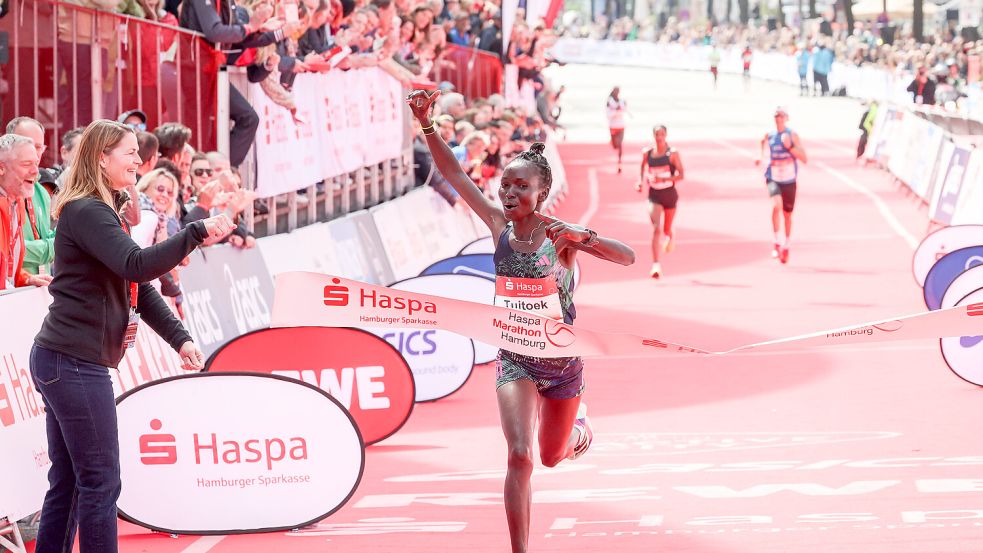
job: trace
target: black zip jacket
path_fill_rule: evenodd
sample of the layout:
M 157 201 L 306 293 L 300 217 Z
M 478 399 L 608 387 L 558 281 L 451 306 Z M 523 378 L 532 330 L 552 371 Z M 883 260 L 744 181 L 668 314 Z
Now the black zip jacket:
M 139 283 L 137 310 L 143 320 L 176 351 L 192 338 L 151 285 L 147 284 L 175 267 L 208 236 L 203 222 L 192 222 L 171 238 L 143 250 L 124 232 L 117 214 L 105 203 L 95 198 L 83 198 L 67 204 L 62 210 L 55 239 L 55 277 L 48 289 L 54 300 L 34 342 L 40 346 L 91 363 L 116 368 L 124 355 L 122 343 L 128 321 L 130 281 Z

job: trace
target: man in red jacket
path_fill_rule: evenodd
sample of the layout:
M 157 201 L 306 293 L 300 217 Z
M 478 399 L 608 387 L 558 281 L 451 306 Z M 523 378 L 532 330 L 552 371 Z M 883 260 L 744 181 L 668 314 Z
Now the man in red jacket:
M 8 290 L 15 287 L 47 285 L 51 280 L 50 276 L 29 275 L 23 268 L 26 247 L 22 231 L 26 211 L 24 207 L 25 198 L 31 198 L 39 172 L 39 159 L 32 139 L 18 135 L 7 134 L 0 137 L 0 290 Z

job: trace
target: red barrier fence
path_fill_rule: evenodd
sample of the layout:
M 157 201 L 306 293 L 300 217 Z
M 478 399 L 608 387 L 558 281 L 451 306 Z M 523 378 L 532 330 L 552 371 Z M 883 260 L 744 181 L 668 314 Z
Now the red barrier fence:
M 4 123 L 15 116 L 32 116 L 44 125 L 48 147 L 42 166 L 55 164 L 61 135 L 67 130 L 87 124 L 97 118 L 115 119 L 124 111 L 139 109 L 148 115 L 147 128 L 152 129 L 163 122 L 178 121 L 193 129 L 192 145 L 201 151 L 216 149 L 216 81 L 219 66 L 213 49 L 197 34 L 181 28 L 135 17 L 90 9 L 58 0 L 19 0 L 8 4 L 10 10 L 0 21 L 0 118 Z
M 443 57 L 449 67 L 444 67 L 439 64 L 434 69 L 434 80 L 438 82 L 448 81 L 455 85 L 456 90 L 469 98 L 482 98 L 502 92 L 503 76 L 503 66 L 499 57 L 495 54 L 474 48 L 466 48 L 455 45 L 448 45 Z

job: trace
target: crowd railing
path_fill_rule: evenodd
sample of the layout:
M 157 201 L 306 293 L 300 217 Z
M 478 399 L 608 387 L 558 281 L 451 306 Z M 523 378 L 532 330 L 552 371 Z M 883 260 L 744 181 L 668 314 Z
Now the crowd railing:
M 61 137 L 67 131 L 100 118 L 116 119 L 119 113 L 138 108 L 148 116 L 147 127 L 151 130 L 161 122 L 179 121 L 192 129 L 192 145 L 200 151 L 216 150 L 218 101 L 216 91 L 221 55 L 208 45 L 198 33 L 140 18 L 88 8 L 63 0 L 19 0 L 7 3 L 9 11 L 0 21 L 0 40 L 8 45 L 7 61 L 0 60 L 0 120 L 6 121 L 16 116 L 32 116 L 44 125 L 48 150 L 42 166 L 56 164 Z
M 502 92 L 503 74 L 503 65 L 499 56 L 493 53 L 475 48 L 468 48 L 456 45 L 448 45 L 440 59 L 445 63 L 438 63 L 434 70 L 434 81 L 439 82 L 446 81 L 452 83 L 457 91 L 469 98 L 485 98 Z

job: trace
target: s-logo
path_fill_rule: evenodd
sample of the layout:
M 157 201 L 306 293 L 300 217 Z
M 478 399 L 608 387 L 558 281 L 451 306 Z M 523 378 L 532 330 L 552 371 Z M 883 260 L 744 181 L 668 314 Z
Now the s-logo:
M 141 463 L 145 465 L 152 465 L 175 464 L 177 459 L 176 437 L 172 434 L 153 433 L 151 434 L 145 434 L 140 436 L 140 449 Z M 151 429 L 158 432 L 162 427 L 162 422 L 158 419 L 153 419 L 150 424 Z
M 349 291 L 348 287 L 340 285 L 341 281 L 337 278 L 333 278 L 332 281 L 333 285 L 328 285 L 324 287 L 323 295 L 324 293 L 323 301 L 325 306 L 347 306 L 349 302 Z
M 975 316 L 983 316 L 983 303 L 974 303 L 976 304 L 971 304 L 967 306 L 967 315 L 972 317 Z

